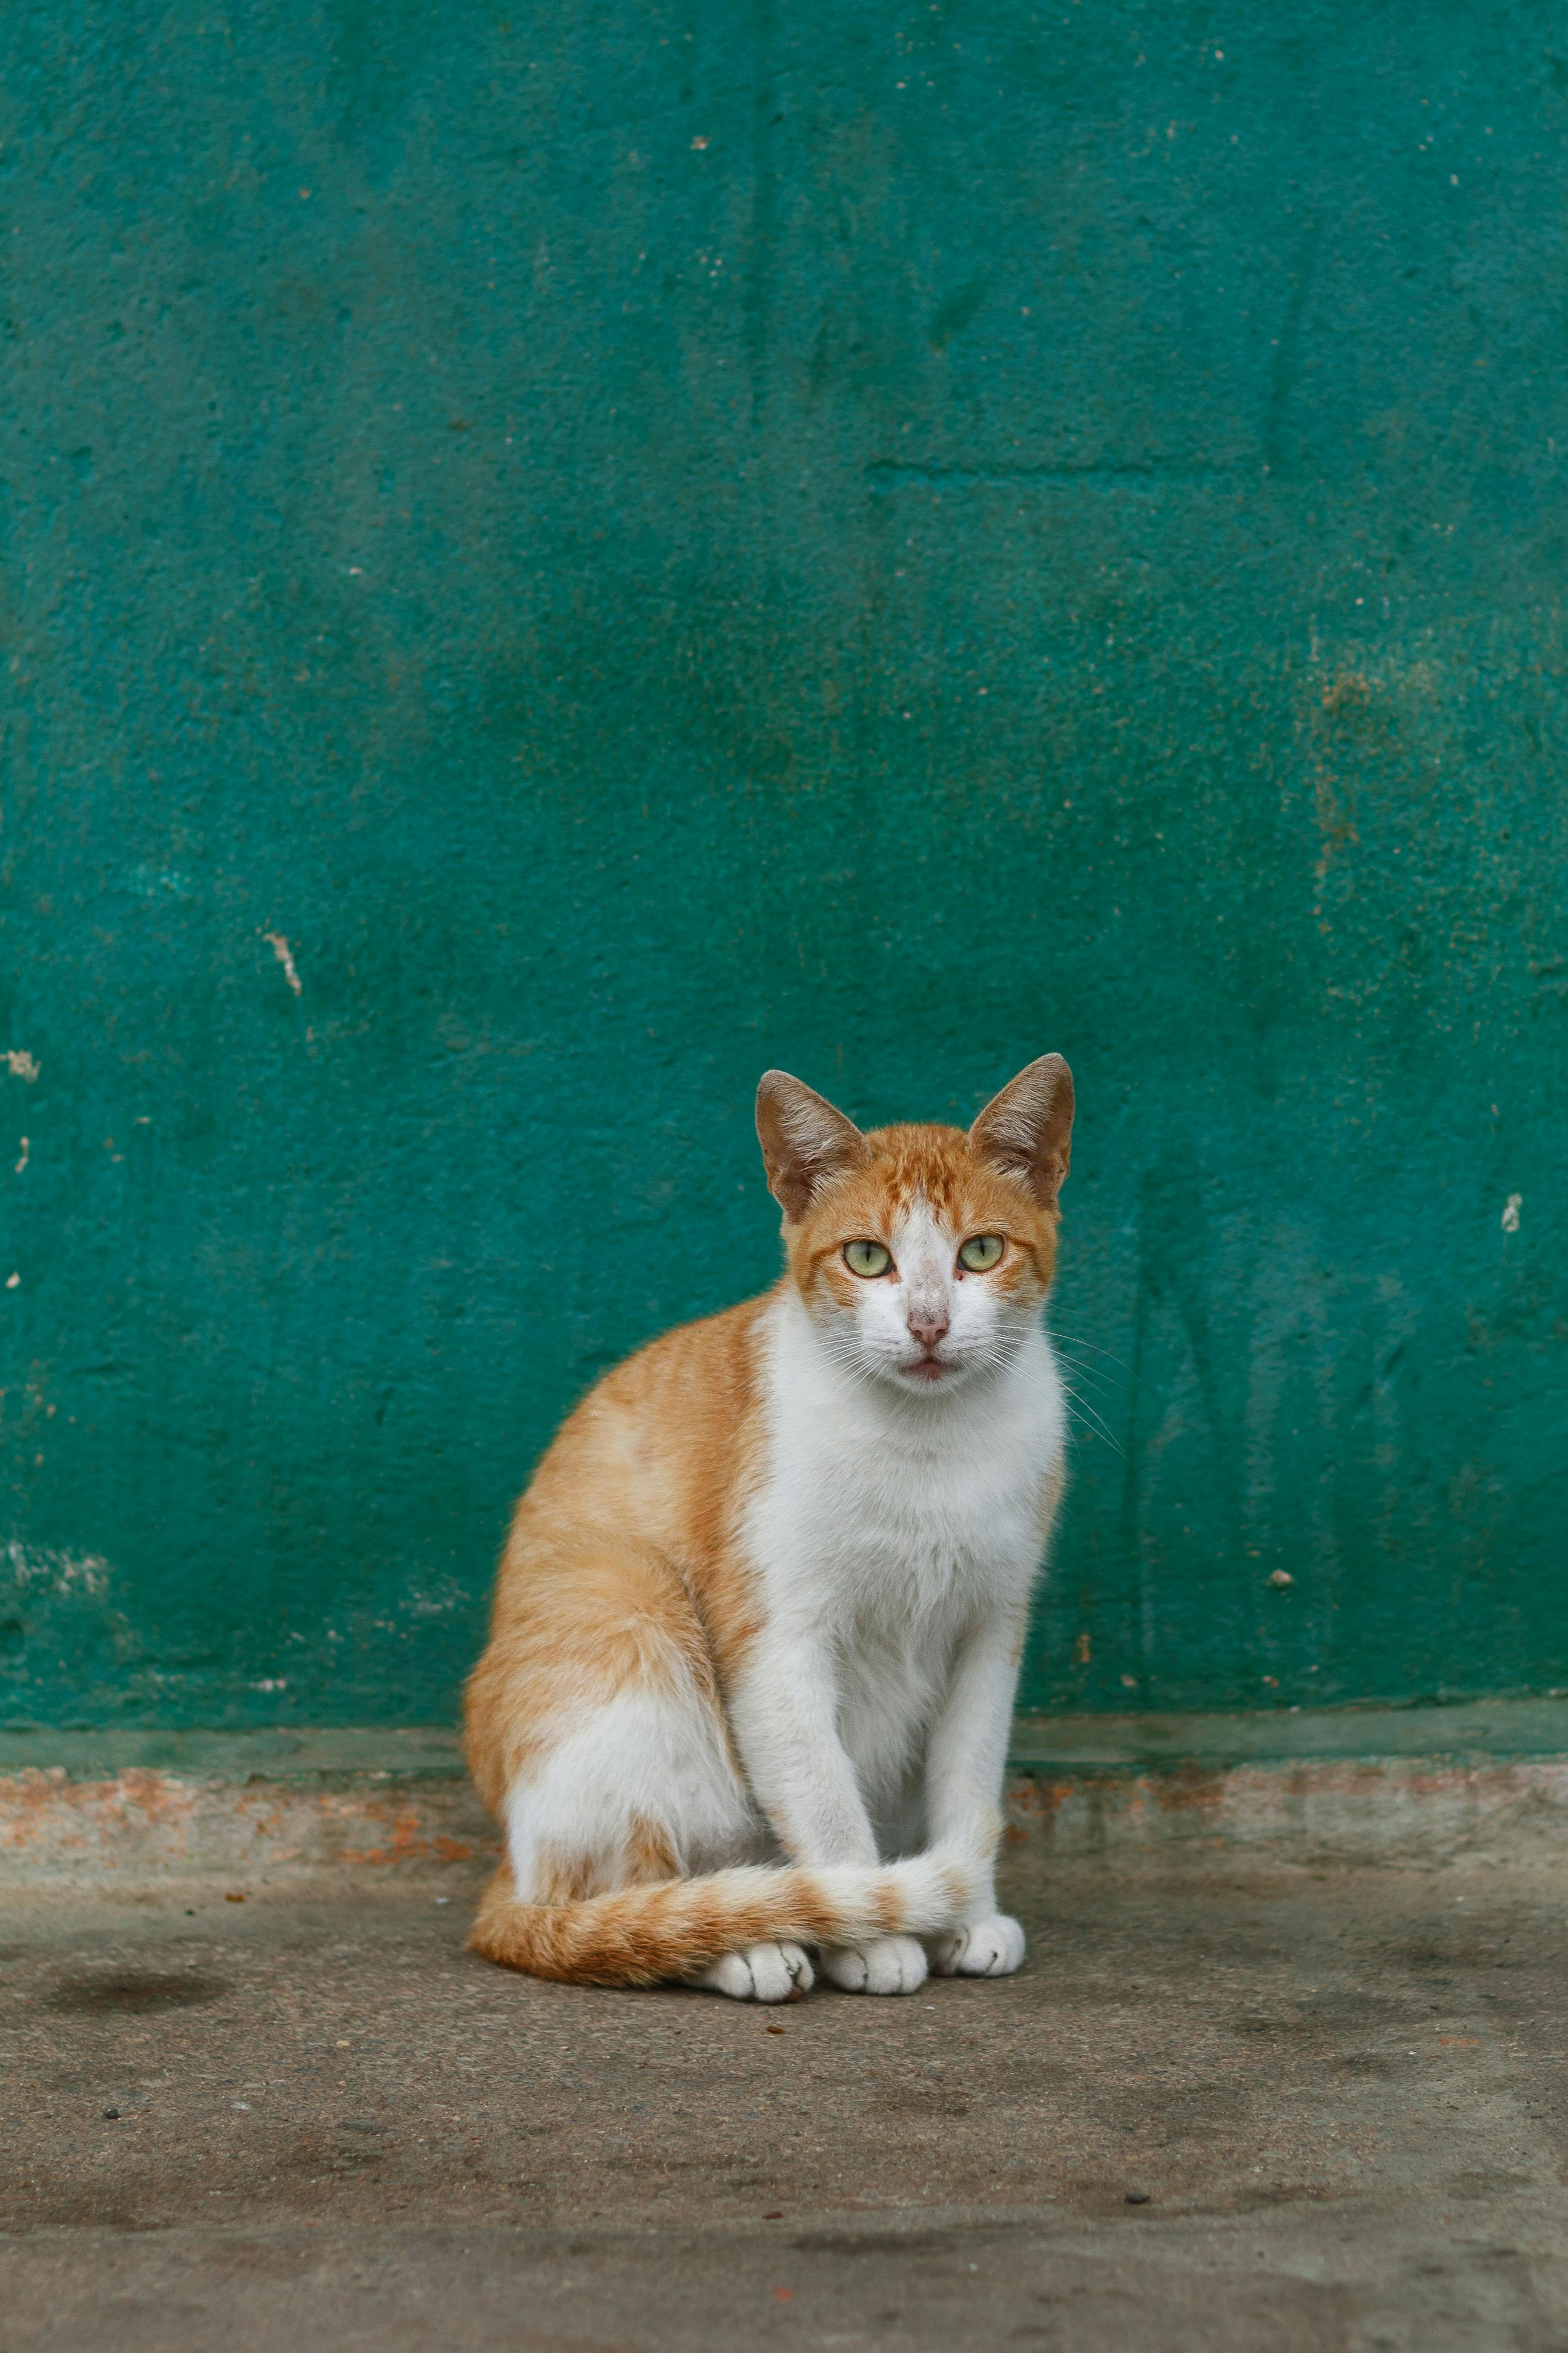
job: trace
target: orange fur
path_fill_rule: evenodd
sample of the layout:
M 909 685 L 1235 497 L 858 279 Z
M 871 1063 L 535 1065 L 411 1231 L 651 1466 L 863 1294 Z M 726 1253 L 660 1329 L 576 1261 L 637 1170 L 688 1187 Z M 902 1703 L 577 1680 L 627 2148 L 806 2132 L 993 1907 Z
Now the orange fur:
M 697 1879 L 630 1885 L 614 1893 L 524 1905 L 518 1901 L 509 1864 L 501 1865 L 481 1902 L 469 1944 L 487 1957 L 540 1977 L 603 1986 L 650 1986 L 695 1970 L 733 1948 L 771 1939 L 830 1942 L 845 1932 L 845 1911 L 812 1873 L 799 1869 L 739 1869 Z M 878 1929 L 897 1929 L 907 1915 L 891 1887 L 879 1891 L 869 1909 Z M 952 1882 L 952 1908 L 963 1901 L 963 1883 Z
M 782 1187 L 787 1140 L 772 1144 L 763 1119 L 763 1147 L 786 1210 L 787 1271 L 773 1292 L 661 1336 L 605 1377 L 566 1419 L 516 1508 L 500 1565 L 488 1646 L 466 1689 L 466 1757 L 483 1799 L 500 1814 L 513 1789 L 537 1777 L 585 1712 L 626 1693 L 661 1695 L 700 1711 L 733 1762 L 726 1698 L 757 1640 L 763 1604 L 742 1536 L 746 1511 L 763 1472 L 766 1440 L 759 1401 L 763 1320 L 771 1302 L 791 1285 L 816 1314 L 852 1303 L 855 1282 L 841 1255 L 847 1239 L 879 1236 L 918 1198 L 961 1231 L 1002 1235 L 1009 1247 L 1003 1265 L 984 1276 L 1033 1309 L 1045 1297 L 1056 1257 L 1058 1172 L 1037 1182 L 983 1131 L 901 1124 L 860 1136 L 844 1122 L 843 1159 L 793 1206 Z M 619 1857 L 552 1851 L 521 1891 L 504 1863 L 481 1904 L 471 1942 L 491 1959 L 545 1977 L 603 1984 L 647 1984 L 689 1972 L 736 1947 L 770 1937 L 829 1942 L 849 1932 L 895 1931 L 912 1918 L 908 1885 L 890 1872 L 872 1872 L 852 1901 L 810 1870 L 737 1868 L 684 1880 L 670 1829 L 645 1809 L 634 1817 Z M 963 1887 L 949 1873 L 945 1903 L 960 1904 Z

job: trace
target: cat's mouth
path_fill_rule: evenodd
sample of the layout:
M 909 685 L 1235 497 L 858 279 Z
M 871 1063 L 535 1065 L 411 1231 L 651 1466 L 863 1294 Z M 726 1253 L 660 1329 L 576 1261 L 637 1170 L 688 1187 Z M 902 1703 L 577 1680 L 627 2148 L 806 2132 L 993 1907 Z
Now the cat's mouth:
M 927 1383 L 933 1383 L 942 1379 L 953 1369 L 950 1364 L 933 1354 L 928 1354 L 904 1368 L 910 1377 Z

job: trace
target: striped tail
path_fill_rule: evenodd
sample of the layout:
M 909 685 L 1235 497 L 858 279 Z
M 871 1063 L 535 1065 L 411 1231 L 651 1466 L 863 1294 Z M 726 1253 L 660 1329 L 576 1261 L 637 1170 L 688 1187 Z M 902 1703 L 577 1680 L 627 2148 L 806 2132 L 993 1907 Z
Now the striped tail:
M 469 1941 L 471 1948 L 497 1962 L 542 1978 L 602 1986 L 637 1987 L 686 1978 L 731 1951 L 773 1939 L 824 1945 L 897 1932 L 933 1934 L 954 1927 L 970 1893 L 966 1876 L 952 1861 L 928 1855 L 876 1868 L 736 1867 L 701 1877 L 660 1882 L 556 1905 L 523 1904 L 515 1899 L 510 1865 L 502 1864 L 482 1900 Z

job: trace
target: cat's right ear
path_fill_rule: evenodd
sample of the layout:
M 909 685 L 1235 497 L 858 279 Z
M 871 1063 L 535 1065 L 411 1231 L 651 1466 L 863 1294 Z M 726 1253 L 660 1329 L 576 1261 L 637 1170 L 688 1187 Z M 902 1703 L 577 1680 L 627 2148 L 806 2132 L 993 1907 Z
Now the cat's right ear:
M 831 1104 L 802 1082 L 782 1071 L 769 1070 L 758 1083 L 756 1122 L 769 1187 L 790 1221 L 800 1219 L 824 1184 L 870 1159 L 870 1148 L 858 1129 Z

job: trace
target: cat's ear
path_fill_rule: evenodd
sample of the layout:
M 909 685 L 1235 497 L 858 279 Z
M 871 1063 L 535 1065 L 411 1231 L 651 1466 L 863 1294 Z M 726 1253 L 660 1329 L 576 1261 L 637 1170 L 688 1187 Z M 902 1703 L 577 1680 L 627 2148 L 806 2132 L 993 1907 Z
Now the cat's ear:
M 994 1166 L 1025 1180 L 1041 1202 L 1051 1207 L 1068 1171 L 1075 1095 L 1070 1072 L 1061 1055 L 1051 1053 L 1036 1060 L 1008 1083 L 980 1113 L 969 1131 L 970 1146 Z
M 782 1071 L 771 1070 L 763 1074 L 757 1092 L 756 1123 L 770 1188 L 791 1221 L 803 1218 L 818 1190 L 831 1179 L 868 1162 L 872 1155 L 864 1136 L 845 1115 L 808 1087 Z

